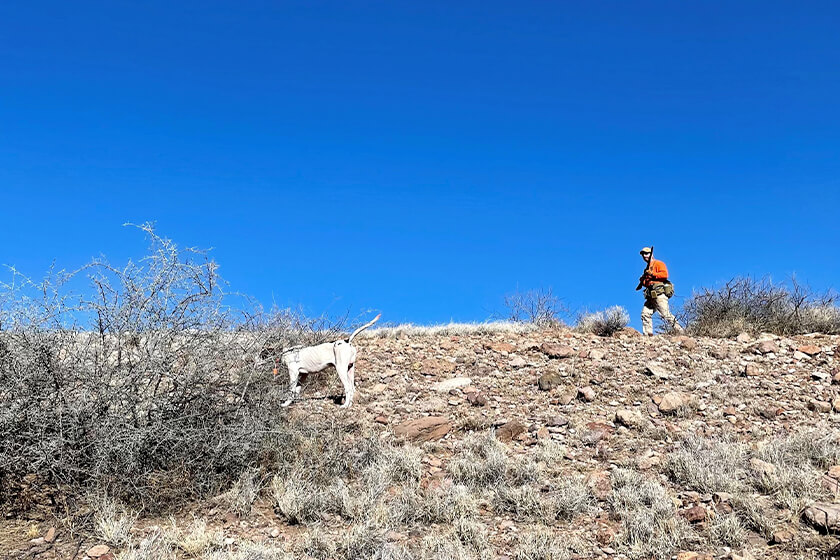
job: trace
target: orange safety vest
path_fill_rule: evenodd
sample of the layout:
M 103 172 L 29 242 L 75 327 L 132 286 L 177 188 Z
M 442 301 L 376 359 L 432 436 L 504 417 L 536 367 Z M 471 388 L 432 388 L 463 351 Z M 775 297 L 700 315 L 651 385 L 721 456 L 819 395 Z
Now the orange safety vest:
M 643 275 L 643 276 L 641 281 L 644 287 L 650 287 L 668 280 L 668 271 L 664 262 L 653 259 Z

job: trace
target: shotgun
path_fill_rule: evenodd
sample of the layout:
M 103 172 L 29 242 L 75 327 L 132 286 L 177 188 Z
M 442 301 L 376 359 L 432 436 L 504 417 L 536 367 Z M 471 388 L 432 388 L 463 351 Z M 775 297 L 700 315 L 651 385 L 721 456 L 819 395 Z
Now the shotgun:
M 652 244 L 650 247 L 651 251 L 650 258 L 645 269 L 643 273 L 643 277 L 650 269 L 651 265 L 653 262 L 653 255 L 654 247 Z M 636 292 L 644 287 L 643 281 L 641 279 L 636 289 Z

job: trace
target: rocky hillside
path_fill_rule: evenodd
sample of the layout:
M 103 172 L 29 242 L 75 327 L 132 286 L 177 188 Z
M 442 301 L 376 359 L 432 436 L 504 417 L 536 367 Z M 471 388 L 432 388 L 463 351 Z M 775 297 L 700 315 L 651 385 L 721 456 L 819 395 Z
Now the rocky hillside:
M 789 338 L 772 336 L 714 339 L 660 336 L 646 339 L 631 328 L 609 339 L 567 330 L 460 329 L 449 332 L 405 334 L 398 330 L 373 331 L 358 339 L 357 394 L 354 408 L 344 412 L 325 396 L 341 392 L 332 370 L 305 381 L 304 397 L 289 410 L 290 424 L 336 423 L 357 451 L 361 441 L 374 441 L 387 450 L 401 450 L 404 458 L 369 462 L 335 472 L 343 506 L 319 504 L 309 516 L 293 503 L 294 472 L 306 473 L 305 465 L 291 463 L 287 473 L 264 472 L 247 512 L 224 505 L 224 499 L 200 503 L 178 516 L 179 524 L 200 516 L 208 549 L 187 550 L 175 536 L 166 550 L 179 557 L 250 558 L 298 557 L 325 558 L 650 558 L 830 558 L 836 551 L 840 519 L 840 370 L 839 337 L 812 335 Z M 79 558 L 84 557 L 144 559 L 142 544 L 167 524 L 160 518 L 138 518 L 123 541 L 107 542 L 101 530 L 74 535 L 47 515 L 38 519 L 6 521 L 5 557 Z M 391 473 L 374 494 L 372 477 L 388 464 Z M 328 436 L 312 438 L 329 454 Z M 352 548 L 363 533 L 370 548 Z M 347 505 L 365 494 L 365 506 Z M 45 540 L 47 530 L 55 524 L 58 531 Z M 306 474 L 306 485 L 318 482 Z

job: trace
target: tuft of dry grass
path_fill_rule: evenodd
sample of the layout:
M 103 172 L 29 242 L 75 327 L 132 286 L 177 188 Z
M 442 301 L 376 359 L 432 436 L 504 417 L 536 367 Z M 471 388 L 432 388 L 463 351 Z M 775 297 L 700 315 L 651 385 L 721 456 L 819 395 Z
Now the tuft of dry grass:
M 127 545 L 131 540 L 131 532 L 139 514 L 128 510 L 109 498 L 105 497 L 99 500 L 94 500 L 95 513 L 93 518 L 96 536 L 110 545 L 119 547 Z
M 518 537 L 515 551 L 515 560 L 567 560 L 571 558 L 571 553 L 565 544 L 565 539 L 559 535 L 550 531 L 544 530 L 542 531 L 530 532 L 522 534 Z
M 678 449 L 670 453 L 664 465 L 665 471 L 671 479 L 687 488 L 706 493 L 719 492 L 738 493 L 748 489 L 746 482 L 747 474 L 745 466 L 748 458 L 749 448 L 745 445 L 737 442 L 709 440 L 692 435 L 683 440 Z
M 691 531 L 686 521 L 677 515 L 673 504 L 664 487 L 660 484 L 635 471 L 624 469 L 616 469 L 612 472 L 613 490 L 609 500 L 612 511 L 622 521 L 622 529 L 617 540 L 620 549 L 631 558 L 646 558 L 667 559 L 689 538 Z
M 630 321 L 630 317 L 626 309 L 620 306 L 613 306 L 604 310 L 592 313 L 584 313 L 578 316 L 575 326 L 575 329 L 580 332 L 593 334 L 604 337 L 608 337 L 620 331 L 629 325 Z

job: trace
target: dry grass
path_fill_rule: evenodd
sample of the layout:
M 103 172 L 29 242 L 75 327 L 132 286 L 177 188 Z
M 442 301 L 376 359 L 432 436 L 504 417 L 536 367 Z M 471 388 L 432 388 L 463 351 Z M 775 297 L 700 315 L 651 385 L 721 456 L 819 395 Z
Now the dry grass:
M 428 326 L 408 324 L 377 328 L 362 332 L 358 337 L 379 338 L 385 338 L 449 336 L 489 335 L 496 334 L 522 334 L 539 330 L 537 326 L 531 323 L 499 321 L 479 323 L 452 323 L 444 325 L 432 325 Z
M 722 440 L 710 440 L 695 436 L 689 436 L 681 444 L 678 449 L 669 454 L 664 466 L 666 473 L 676 482 L 689 489 L 706 493 L 718 492 L 741 493 L 749 487 L 746 482 L 747 474 L 746 466 L 748 459 L 749 449 L 745 444 Z
M 664 487 L 657 482 L 637 472 L 623 469 L 617 469 L 612 472 L 613 489 L 609 502 L 613 512 L 621 521 L 623 527 L 617 539 L 619 549 L 632 558 L 646 558 L 667 559 L 690 537 L 691 532 L 687 522 L 677 515 L 673 504 Z
M 553 532 L 542 530 L 544 531 L 528 532 L 518 537 L 515 553 L 515 560 L 567 560 L 571 558 L 571 553 L 565 544 L 567 539 Z
M 620 306 L 613 306 L 601 311 L 590 313 L 584 313 L 578 316 L 575 326 L 575 330 L 585 333 L 591 333 L 599 336 L 606 337 L 611 336 L 628 326 L 630 322 L 630 317 L 626 309 Z

